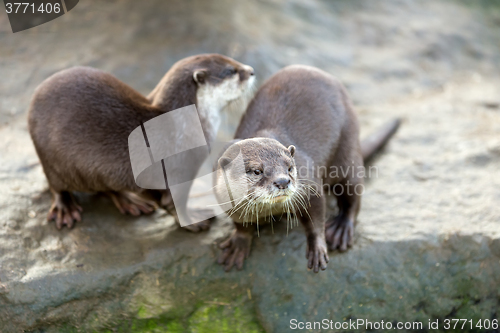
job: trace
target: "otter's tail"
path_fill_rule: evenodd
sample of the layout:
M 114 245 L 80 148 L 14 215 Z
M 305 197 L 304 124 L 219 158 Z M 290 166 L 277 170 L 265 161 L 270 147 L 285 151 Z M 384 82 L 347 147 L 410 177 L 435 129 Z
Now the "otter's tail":
M 361 142 L 361 150 L 363 158 L 365 163 L 371 159 L 388 141 L 396 132 L 401 122 L 401 118 L 397 118 L 388 122 L 381 128 L 376 132 L 370 135 Z

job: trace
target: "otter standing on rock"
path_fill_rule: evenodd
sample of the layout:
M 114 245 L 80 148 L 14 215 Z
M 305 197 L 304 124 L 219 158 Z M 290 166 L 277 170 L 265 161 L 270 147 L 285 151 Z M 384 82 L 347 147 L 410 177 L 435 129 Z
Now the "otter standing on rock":
M 360 208 L 361 194 L 357 186 L 363 183 L 364 170 L 362 161 L 374 154 L 398 128 L 399 120 L 393 121 L 363 145 L 359 141 L 358 121 L 344 87 L 328 73 L 312 67 L 295 65 L 284 68 L 269 79 L 259 90 L 249 105 L 235 134 L 235 141 L 223 152 L 215 178 L 215 190 L 219 203 L 234 203 L 228 213 L 235 223 L 236 229 L 229 239 L 219 245 L 223 250 L 218 261 L 229 271 L 235 264 L 240 270 L 249 252 L 254 232 L 259 223 L 268 222 L 275 216 L 285 214 L 290 218 L 298 219 L 305 228 L 307 243 L 306 257 L 308 261 L 307 267 L 317 272 L 326 268 L 329 259 L 326 249 L 344 251 L 352 245 L 355 221 Z M 335 190 L 340 214 L 326 222 L 326 238 L 325 229 L 326 198 L 323 194 L 323 186 L 329 189 L 337 185 L 344 191 Z M 238 174 L 230 163 L 241 155 L 246 174 Z M 233 198 L 234 192 L 243 192 Z
M 142 213 L 152 213 L 157 206 L 155 201 L 142 194 L 144 190 L 135 185 L 128 150 L 128 136 L 137 126 L 161 114 L 189 105 L 196 104 L 205 138 L 208 144 L 212 143 L 219 127 L 221 110 L 230 104 L 251 94 L 254 82 L 253 69 L 230 58 L 216 54 L 203 54 L 182 59 L 173 65 L 153 91 L 145 97 L 110 74 L 89 67 L 77 67 L 61 71 L 46 79 L 36 90 L 30 106 L 28 120 L 30 133 L 53 195 L 53 202 L 48 215 L 48 220 L 55 220 L 57 228 L 72 227 L 75 221 L 81 221 L 82 209 L 77 203 L 71 191 L 92 192 L 106 192 L 121 212 L 136 216 Z M 208 220 L 188 227 L 192 231 L 209 228 Z

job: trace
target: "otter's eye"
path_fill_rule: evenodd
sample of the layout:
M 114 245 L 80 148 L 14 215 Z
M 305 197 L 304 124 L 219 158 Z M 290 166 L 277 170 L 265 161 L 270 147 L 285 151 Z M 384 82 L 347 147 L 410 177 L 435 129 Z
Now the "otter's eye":
M 254 169 L 254 174 L 257 175 L 257 176 L 262 174 L 262 171 L 258 169 L 256 169 L 255 171 Z
M 237 70 L 234 68 L 226 68 L 223 72 L 223 76 L 231 76 L 237 73 Z
M 292 172 L 293 168 L 293 166 L 291 166 L 288 168 L 288 172 Z

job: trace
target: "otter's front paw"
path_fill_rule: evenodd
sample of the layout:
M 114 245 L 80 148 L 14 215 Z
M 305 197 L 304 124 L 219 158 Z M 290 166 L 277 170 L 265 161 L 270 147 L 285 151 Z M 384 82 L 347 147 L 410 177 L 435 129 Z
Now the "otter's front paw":
M 321 267 L 321 270 L 325 270 L 329 261 L 329 258 L 327 252 L 327 248 L 325 242 L 322 238 L 319 237 L 309 238 L 308 240 L 306 252 L 306 259 L 309 261 L 307 266 L 309 269 L 313 269 L 315 273 L 318 273 Z
M 211 223 L 215 215 L 214 211 L 210 209 L 200 208 L 195 209 L 189 209 L 188 214 L 189 218 L 193 221 L 201 221 L 185 226 L 184 228 L 192 232 L 196 232 L 205 231 L 210 229 Z
M 249 256 L 251 246 L 252 236 L 251 234 L 242 232 L 236 230 L 229 239 L 220 244 L 220 248 L 224 251 L 219 255 L 218 262 L 219 264 L 224 265 L 225 271 L 230 271 L 232 267 L 236 264 L 238 271 L 242 269 L 244 260 Z
M 337 249 L 341 252 L 347 251 L 346 250 L 353 245 L 354 224 L 352 220 L 338 217 L 332 219 L 326 224 L 325 231 L 326 239 L 328 244 L 329 250 L 333 251 Z

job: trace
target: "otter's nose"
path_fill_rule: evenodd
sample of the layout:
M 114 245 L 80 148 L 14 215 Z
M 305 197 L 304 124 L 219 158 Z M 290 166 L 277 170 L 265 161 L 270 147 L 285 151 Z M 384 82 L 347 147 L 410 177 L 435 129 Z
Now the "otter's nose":
M 290 182 L 290 178 L 286 177 L 282 177 L 277 179 L 274 181 L 274 184 L 277 188 L 282 189 L 286 189 L 288 186 Z
M 245 65 L 246 69 L 250 76 L 253 76 L 254 74 L 254 68 L 250 66 L 246 65 L 246 67 Z

